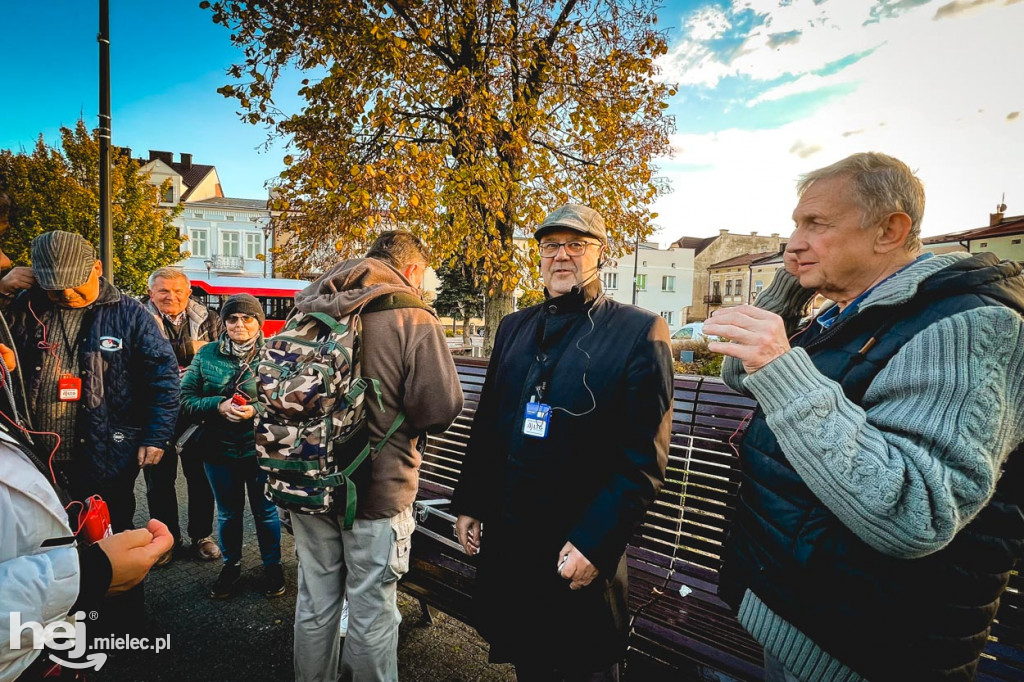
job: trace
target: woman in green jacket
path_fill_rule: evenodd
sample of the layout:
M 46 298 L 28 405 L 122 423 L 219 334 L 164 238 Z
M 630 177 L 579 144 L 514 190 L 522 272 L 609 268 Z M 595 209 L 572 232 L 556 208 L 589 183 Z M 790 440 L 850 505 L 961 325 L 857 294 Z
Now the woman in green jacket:
M 246 493 L 254 520 L 264 571 L 263 593 L 268 597 L 280 596 L 286 591 L 281 561 L 281 538 L 280 523 L 276 508 L 263 494 L 268 475 L 258 467 L 255 447 L 253 402 L 256 396 L 256 362 L 264 341 L 261 329 L 265 316 L 259 302 L 250 294 L 237 294 L 228 298 L 219 311 L 227 329 L 218 342 L 205 345 L 199 351 L 183 377 L 181 391 L 183 417 L 203 424 L 203 432 L 193 454 L 201 456 L 214 493 L 218 514 L 219 536 L 224 566 L 210 593 L 213 599 L 225 599 L 232 595 L 241 573 L 242 517 Z

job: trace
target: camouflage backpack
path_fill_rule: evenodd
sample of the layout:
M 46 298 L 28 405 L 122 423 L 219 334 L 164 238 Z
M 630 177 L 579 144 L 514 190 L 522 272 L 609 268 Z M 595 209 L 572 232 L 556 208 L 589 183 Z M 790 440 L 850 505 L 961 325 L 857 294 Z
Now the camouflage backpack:
M 383 410 L 378 380 L 361 376 L 360 312 L 338 319 L 323 313 L 294 312 L 281 332 L 267 340 L 257 365 L 257 409 L 255 438 L 259 465 L 269 476 L 266 494 L 277 506 L 299 513 L 322 514 L 337 511 L 344 519 L 345 530 L 351 528 L 357 506 L 357 482 L 368 481 L 369 466 L 360 466 L 375 457 L 406 418 L 400 411 L 381 441 L 370 446 L 364 408 L 367 389 L 371 389 Z M 370 301 L 361 311 L 363 315 L 382 310 L 411 307 L 429 308 L 418 299 L 408 294 L 389 294 Z

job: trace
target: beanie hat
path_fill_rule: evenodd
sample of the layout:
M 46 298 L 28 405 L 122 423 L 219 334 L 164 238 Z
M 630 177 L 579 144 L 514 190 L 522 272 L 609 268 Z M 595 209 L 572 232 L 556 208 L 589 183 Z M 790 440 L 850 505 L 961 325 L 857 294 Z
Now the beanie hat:
M 55 230 L 38 235 L 32 242 L 31 253 L 33 274 L 40 287 L 47 290 L 62 290 L 78 287 L 87 282 L 90 277 L 96 260 L 94 247 L 88 241 L 78 234 L 59 230 Z
M 258 319 L 261 327 L 265 320 L 265 314 L 263 309 L 258 300 L 250 294 L 244 293 L 231 295 L 221 307 L 220 312 L 221 319 L 226 322 L 227 318 L 232 314 L 238 314 L 249 315 Z

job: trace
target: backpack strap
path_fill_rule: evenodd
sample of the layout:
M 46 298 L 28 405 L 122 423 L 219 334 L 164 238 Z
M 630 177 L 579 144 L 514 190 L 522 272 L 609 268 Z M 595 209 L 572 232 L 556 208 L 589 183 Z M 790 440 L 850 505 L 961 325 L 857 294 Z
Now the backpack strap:
M 357 503 L 357 492 L 348 477 L 368 458 L 376 458 L 380 451 L 405 420 L 405 412 L 399 412 L 388 430 L 377 444 L 372 447 L 368 443 L 346 468 L 337 474 L 327 478 L 336 479 L 329 482 L 338 488 L 344 485 L 346 492 L 346 502 L 343 523 L 343 529 L 348 530 L 353 526 Z
M 418 297 L 412 294 L 405 292 L 396 292 L 382 295 L 368 302 L 361 310 L 362 314 L 366 314 L 388 310 L 407 308 L 417 308 L 426 310 L 436 315 L 431 307 L 425 303 Z

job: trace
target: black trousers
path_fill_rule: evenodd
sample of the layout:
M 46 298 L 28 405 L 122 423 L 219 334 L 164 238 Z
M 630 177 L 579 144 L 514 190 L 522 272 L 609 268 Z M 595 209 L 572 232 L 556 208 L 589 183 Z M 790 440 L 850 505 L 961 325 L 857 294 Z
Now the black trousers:
M 147 490 L 147 499 L 151 517 L 166 523 L 177 544 L 181 539 L 178 500 L 175 486 L 178 470 L 179 457 L 172 446 L 165 453 L 157 465 L 143 469 Z M 188 536 L 192 541 L 213 535 L 214 509 L 214 496 L 201 459 L 186 450 L 180 458 L 187 485 Z

